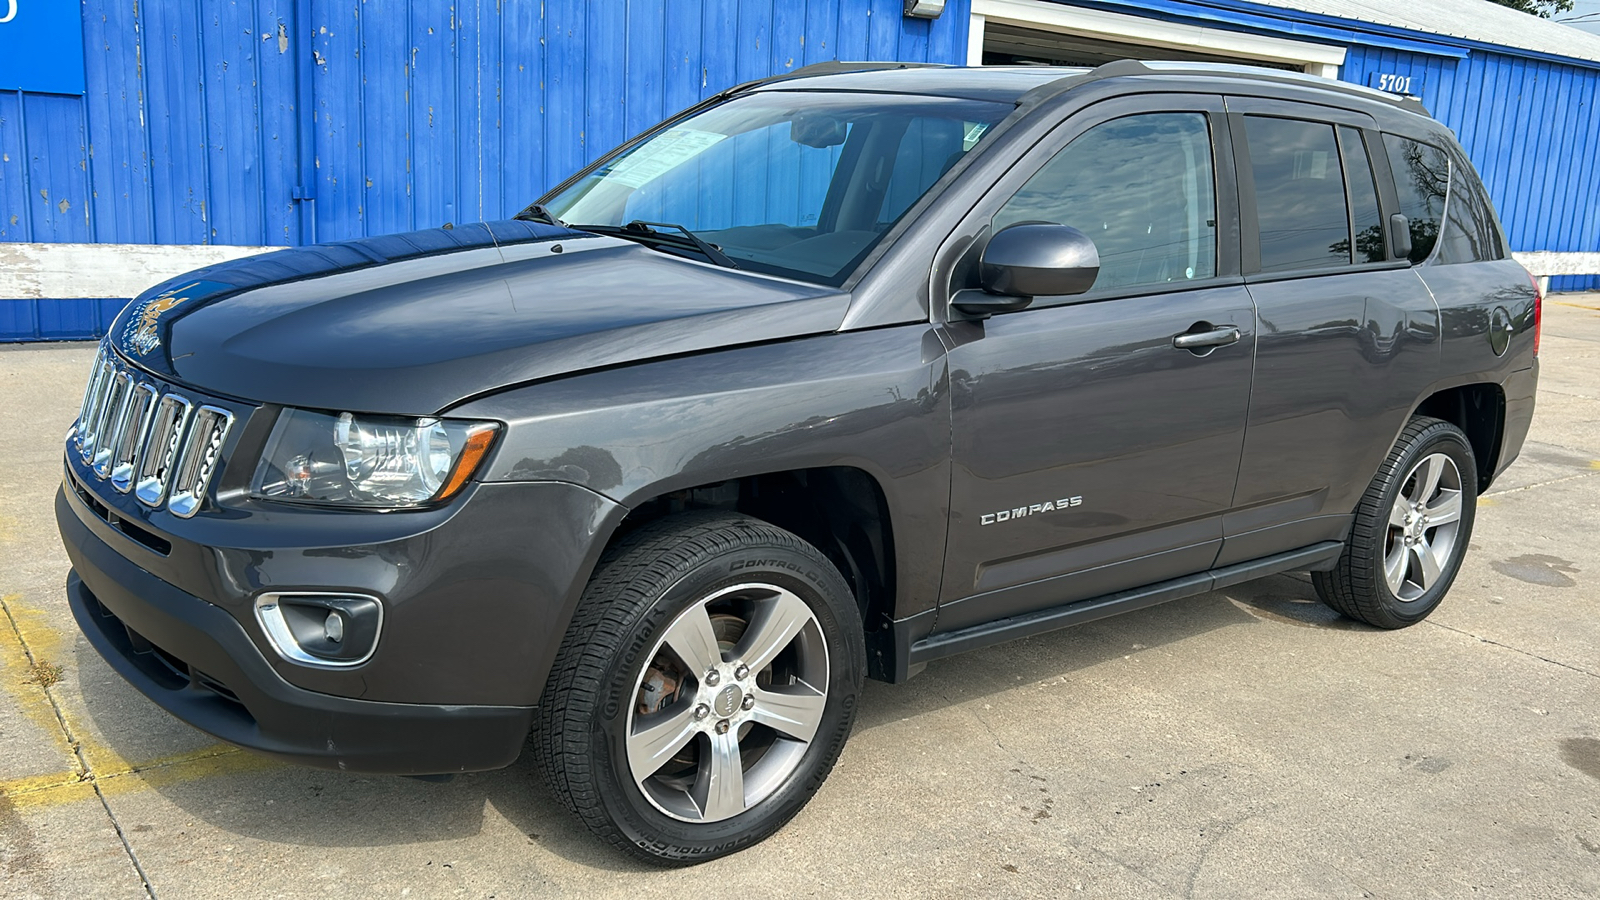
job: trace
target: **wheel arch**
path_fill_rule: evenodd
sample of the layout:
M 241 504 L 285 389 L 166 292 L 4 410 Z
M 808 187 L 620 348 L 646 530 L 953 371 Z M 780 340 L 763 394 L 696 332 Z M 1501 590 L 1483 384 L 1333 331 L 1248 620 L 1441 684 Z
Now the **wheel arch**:
M 1413 412 L 1413 416 L 1426 416 L 1441 419 L 1454 425 L 1466 435 L 1473 450 L 1477 468 L 1477 489 L 1480 494 L 1491 485 L 1498 467 L 1506 418 L 1506 399 L 1501 385 L 1490 382 L 1476 382 L 1437 390 L 1422 400 Z
M 608 546 L 648 523 L 692 510 L 726 510 L 744 514 L 792 532 L 818 549 L 838 568 L 854 594 L 866 637 L 870 676 L 882 680 L 893 670 L 893 623 L 898 589 L 895 527 L 888 496 L 880 480 L 865 469 L 850 464 L 778 470 L 656 491 L 647 490 L 629 501 L 629 512 L 607 542 Z

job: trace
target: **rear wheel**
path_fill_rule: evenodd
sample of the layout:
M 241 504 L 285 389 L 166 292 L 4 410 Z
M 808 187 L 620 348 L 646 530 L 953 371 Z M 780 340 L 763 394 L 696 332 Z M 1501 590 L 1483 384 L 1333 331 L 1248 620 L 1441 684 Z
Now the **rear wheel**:
M 542 768 L 558 796 L 594 833 L 636 856 L 662 864 L 688 864 L 730 853 L 770 836 L 804 805 L 832 769 L 851 727 L 865 664 L 859 615 L 845 580 L 824 556 L 797 536 L 754 519 L 719 513 L 683 516 L 646 526 L 606 553 L 581 602 L 546 686 L 535 750 Z
M 1333 571 L 1313 573 L 1313 584 L 1323 602 L 1347 616 L 1381 628 L 1401 628 L 1422 620 L 1438 606 L 1457 574 L 1470 539 L 1476 505 L 1476 465 L 1470 442 L 1456 426 L 1438 419 L 1416 417 L 1408 425 L 1360 502 L 1346 545 Z

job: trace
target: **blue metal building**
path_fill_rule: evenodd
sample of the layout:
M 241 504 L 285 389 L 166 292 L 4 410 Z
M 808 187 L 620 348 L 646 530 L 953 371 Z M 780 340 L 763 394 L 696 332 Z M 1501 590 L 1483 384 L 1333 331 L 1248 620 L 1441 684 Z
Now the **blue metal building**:
M 1311 72 L 1417 95 L 1460 137 L 1491 191 L 1517 251 L 1548 251 L 1556 273 L 1600 249 L 1600 37 L 1475 0 L 1349 0 L 716 0 L 148 0 L 0 0 L 0 340 L 85 338 L 99 334 L 129 296 L 161 277 L 255 248 L 327 241 L 509 215 L 584 163 L 661 118 L 729 85 L 836 58 L 971 64 L 1020 61 L 1089 64 L 1124 57 L 1245 61 Z M 1555 289 L 1600 288 L 1600 276 L 1558 277 Z

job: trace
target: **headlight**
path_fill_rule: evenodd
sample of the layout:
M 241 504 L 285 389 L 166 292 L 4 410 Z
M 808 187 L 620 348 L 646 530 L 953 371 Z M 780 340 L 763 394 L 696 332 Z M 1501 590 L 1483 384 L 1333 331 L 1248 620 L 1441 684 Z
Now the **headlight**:
M 337 416 L 291 409 L 280 414 L 252 481 L 251 492 L 257 498 L 380 508 L 413 507 L 445 500 L 459 491 L 487 455 L 499 427 L 493 423 L 424 418 L 404 418 L 341 414 Z

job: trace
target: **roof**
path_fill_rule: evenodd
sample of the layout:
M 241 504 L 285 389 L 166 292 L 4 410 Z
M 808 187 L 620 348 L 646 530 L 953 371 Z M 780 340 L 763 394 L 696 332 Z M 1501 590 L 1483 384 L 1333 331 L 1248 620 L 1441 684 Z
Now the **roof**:
M 1053 66 L 1014 66 L 954 67 L 935 64 L 894 64 L 836 61 L 812 65 L 771 79 L 738 88 L 762 91 L 802 90 L 851 91 L 923 95 L 1002 102 L 1020 101 L 1027 93 L 1044 87 L 1049 94 L 1102 78 L 1153 76 L 1248 80 L 1310 87 L 1378 102 L 1428 116 L 1416 98 L 1405 98 L 1346 82 L 1302 73 L 1240 64 L 1179 61 L 1120 60 L 1093 68 Z
M 1483 0 L 1255 0 L 1238 6 L 1253 6 L 1325 15 L 1348 20 L 1452 37 L 1475 42 L 1596 62 L 1600 62 L 1600 34 L 1595 34 Z
M 936 64 L 887 65 L 882 63 L 835 61 L 817 64 L 769 79 L 735 87 L 733 91 L 843 91 L 931 96 L 1003 103 L 1026 103 L 1032 93 L 1038 101 L 1098 79 L 1146 76 L 1203 80 L 1238 79 L 1315 88 L 1394 107 L 1432 119 L 1431 115 L 1415 97 L 1402 97 L 1347 82 L 1302 73 L 1245 65 L 1207 62 L 1120 60 L 1093 68 L 1054 66 L 1015 66 L 955 67 Z

